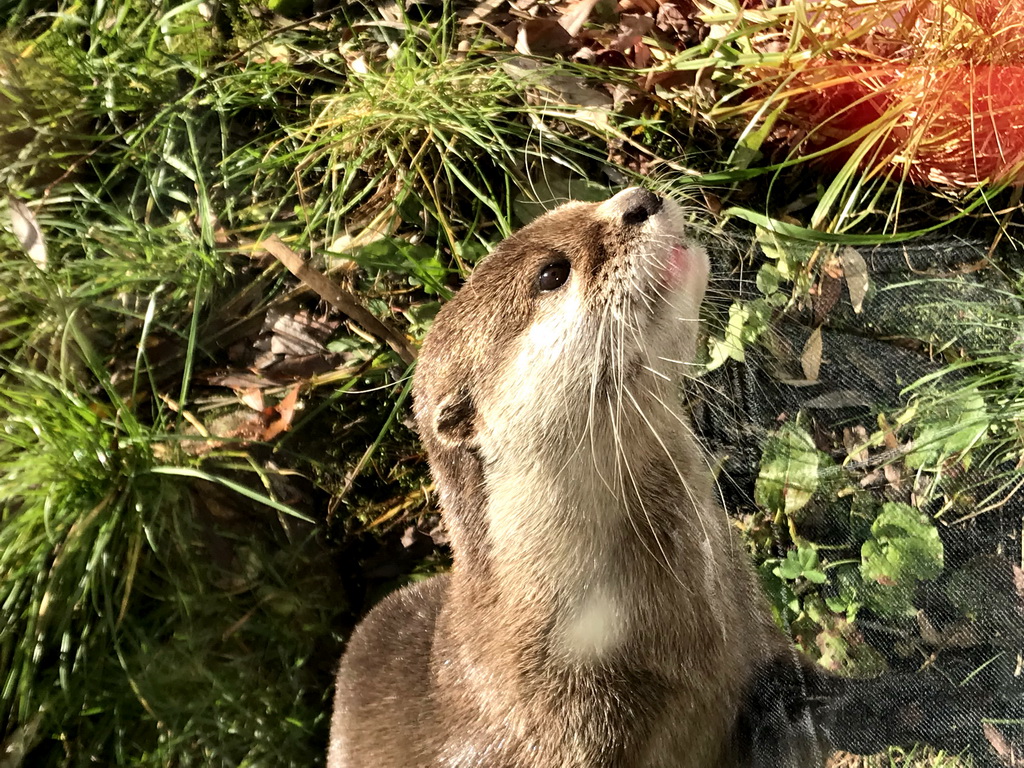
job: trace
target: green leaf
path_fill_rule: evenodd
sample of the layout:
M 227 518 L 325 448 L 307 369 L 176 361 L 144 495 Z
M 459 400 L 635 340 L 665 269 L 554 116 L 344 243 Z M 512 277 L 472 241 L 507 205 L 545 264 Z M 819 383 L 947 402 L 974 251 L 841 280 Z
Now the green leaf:
M 577 200 L 589 202 L 602 202 L 610 196 L 611 192 L 607 186 L 567 172 L 561 174 L 551 169 L 528 192 L 524 191 L 517 195 L 513 203 L 513 211 L 521 224 L 529 223 L 547 211 L 570 200 Z
M 810 260 L 815 251 L 822 247 L 820 244 L 786 237 L 759 227 L 756 231 L 756 239 L 766 257 L 775 261 L 781 277 L 787 280 L 794 280 L 796 276 Z
M 754 342 L 769 328 L 773 307 L 764 299 L 758 299 L 747 303 L 733 302 L 729 310 L 729 319 L 723 339 L 709 338 L 709 358 L 708 370 L 713 370 L 729 359 L 745 362 L 745 348 Z
M 773 110 L 765 116 L 761 125 L 755 128 L 760 115 L 755 116 L 744 130 L 737 142 L 729 159 L 728 163 L 731 167 L 739 169 L 746 169 L 756 160 L 760 159 L 762 155 L 761 148 L 764 142 L 770 134 L 779 116 L 787 104 L 783 101 Z
M 400 238 L 382 238 L 359 249 L 349 257 L 374 277 L 385 271 L 407 275 L 408 282 L 412 285 L 421 286 L 428 292 L 434 294 L 442 294 L 446 292 L 445 283 L 449 271 L 438 258 L 436 249 L 425 245 L 411 243 Z
M 267 0 L 267 8 L 285 17 L 296 17 L 308 12 L 312 6 L 312 0 Z
M 820 570 L 820 561 L 817 551 L 813 546 L 805 545 L 800 545 L 797 549 L 788 551 L 786 558 L 774 569 L 773 573 L 780 578 L 791 581 L 802 578 L 816 584 L 824 583 L 827 579 L 826 575 Z
M 966 396 L 951 400 L 942 411 L 931 413 L 919 429 L 914 441 L 914 446 L 905 459 L 907 466 L 914 469 L 934 467 L 950 456 L 966 452 L 985 436 L 993 424 L 983 397 L 975 390 Z
M 856 620 L 857 613 L 863 604 L 862 591 L 864 586 L 858 567 L 848 564 L 833 570 L 830 585 L 834 592 L 825 597 L 826 604 L 831 611 L 845 615 L 848 621 L 852 622 Z
M 818 485 L 819 455 L 809 434 L 795 424 L 787 424 L 767 441 L 762 457 L 760 471 L 755 486 L 755 502 L 763 509 L 774 514 L 785 513 L 788 517 L 802 509 L 810 500 Z
M 873 677 L 886 672 L 887 666 L 884 657 L 868 644 L 848 619 L 837 617 L 825 617 L 822 631 L 816 636 L 815 641 L 819 654 L 818 663 L 826 669 L 848 676 Z
M 871 537 L 861 547 L 861 570 L 865 579 L 886 586 L 913 586 L 917 581 L 932 579 L 941 573 L 944 562 L 944 549 L 936 528 L 927 517 L 912 507 L 901 503 L 887 502 L 871 527 Z
M 773 572 L 781 578 L 789 580 L 795 580 L 801 576 L 802 570 L 796 551 L 794 550 L 788 553 L 786 559 L 781 562 L 780 565 L 775 568 Z
M 781 628 L 788 631 L 790 625 L 800 611 L 800 603 L 788 582 L 777 574 L 778 567 L 773 567 L 773 561 L 768 561 L 758 566 L 758 573 L 765 593 L 769 598 L 770 604 L 776 624 Z
M 756 279 L 756 285 L 759 291 L 766 296 L 776 293 L 781 282 L 781 275 L 777 267 L 770 263 L 765 263 L 759 270 Z

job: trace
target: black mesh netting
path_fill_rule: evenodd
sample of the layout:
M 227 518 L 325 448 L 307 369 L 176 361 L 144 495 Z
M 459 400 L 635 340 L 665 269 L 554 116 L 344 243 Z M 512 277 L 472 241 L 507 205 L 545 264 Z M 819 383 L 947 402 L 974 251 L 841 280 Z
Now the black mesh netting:
M 941 457 L 929 468 L 905 458 L 915 439 L 922 440 L 922 423 L 892 424 L 893 417 L 929 391 L 960 392 L 953 402 L 962 402 L 968 385 L 982 375 L 984 359 L 995 358 L 1004 369 L 997 388 L 1010 396 L 1024 384 L 1007 367 L 1024 338 L 1024 319 L 1015 269 L 1021 257 L 1005 249 L 990 253 L 988 240 L 948 238 L 859 249 L 872 283 L 860 313 L 855 312 L 841 278 L 821 277 L 803 306 L 773 314 L 771 331 L 747 347 L 744 362 L 731 360 L 696 383 L 692 409 L 697 432 L 718 464 L 720 488 L 727 508 L 740 524 L 756 529 L 758 517 L 773 530 L 759 556 L 766 585 L 801 646 L 840 674 L 838 682 L 786 681 L 767 669 L 764 690 L 777 698 L 796 685 L 819 726 L 830 731 L 836 746 L 860 752 L 921 740 L 941 749 L 969 753 L 975 765 L 1013 765 L 1024 760 L 1024 730 L 1015 722 L 1024 717 L 1024 575 L 1021 546 L 1024 529 L 1024 492 L 1018 491 L 1022 475 L 1012 457 L 991 451 Z M 754 503 L 767 445 L 785 424 L 797 424 L 821 457 L 813 498 L 790 520 L 771 519 Z M 890 503 L 919 512 L 924 525 L 935 526 L 941 546 L 941 571 L 897 585 L 869 574 L 870 539 L 883 537 L 874 521 Z M 749 271 L 725 273 L 737 260 L 724 253 L 716 261 L 715 295 L 752 300 L 760 296 Z M 825 579 L 802 578 L 775 565 L 800 546 L 813 546 Z M 801 353 L 816 328 L 821 332 L 820 370 L 813 382 L 801 371 Z M 765 706 L 766 719 L 797 721 L 807 708 Z M 890 439 L 860 451 L 867 437 L 888 430 Z M 929 387 L 908 386 L 944 371 Z M 878 597 L 899 590 L 898 606 Z M 778 735 L 778 725 L 760 724 L 767 734 Z M 844 585 L 836 576 L 845 570 L 854 580 Z M 776 739 L 762 736 L 753 743 L 775 743 Z M 997 398 L 984 400 L 991 412 Z

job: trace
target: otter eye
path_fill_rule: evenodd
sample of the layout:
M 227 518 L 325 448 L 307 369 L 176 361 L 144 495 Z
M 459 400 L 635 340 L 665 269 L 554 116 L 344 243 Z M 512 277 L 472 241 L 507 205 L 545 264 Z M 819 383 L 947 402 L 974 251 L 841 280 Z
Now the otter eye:
M 538 274 L 537 281 L 538 288 L 542 292 L 546 292 L 555 290 L 560 287 L 568 280 L 570 273 L 570 262 L 563 258 L 544 265 Z

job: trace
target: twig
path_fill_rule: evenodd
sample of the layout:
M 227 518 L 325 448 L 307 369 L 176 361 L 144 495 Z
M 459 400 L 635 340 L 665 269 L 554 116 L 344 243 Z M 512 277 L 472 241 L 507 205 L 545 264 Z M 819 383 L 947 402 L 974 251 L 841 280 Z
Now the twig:
M 387 326 L 361 305 L 353 294 L 340 288 L 325 275 L 311 266 L 297 253 L 290 248 L 276 235 L 272 235 L 258 244 L 278 260 L 294 275 L 322 298 L 359 325 L 364 330 L 393 349 L 405 363 L 410 364 L 416 360 L 416 352 L 404 337 Z

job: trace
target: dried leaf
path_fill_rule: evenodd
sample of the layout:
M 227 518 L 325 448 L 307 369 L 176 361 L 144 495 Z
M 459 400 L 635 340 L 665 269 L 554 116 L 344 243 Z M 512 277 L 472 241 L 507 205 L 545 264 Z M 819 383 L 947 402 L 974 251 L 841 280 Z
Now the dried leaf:
M 849 462 L 860 463 L 867 461 L 869 454 L 866 447 L 868 439 L 868 434 L 866 429 L 863 425 L 859 425 L 852 427 L 844 427 L 842 439 L 844 447 L 847 452 Z
M 845 247 L 840 254 L 851 302 L 854 312 L 859 314 L 862 310 L 863 302 L 869 287 L 870 283 L 867 265 L 862 255 L 855 249 L 851 247 Z
M 528 20 L 520 27 L 516 40 L 515 50 L 521 54 L 534 56 L 549 57 L 568 52 L 571 46 L 572 36 L 560 23 L 556 18 L 534 18 Z
M 621 31 L 617 38 L 608 46 L 612 49 L 621 52 L 633 47 L 642 41 L 642 37 L 651 35 L 654 29 L 654 20 L 648 15 L 628 14 L 621 17 L 620 26 Z
M 464 19 L 462 24 L 469 25 L 482 24 L 484 20 L 500 7 L 505 4 L 506 0 L 483 0 L 474 7 L 469 16 Z
M 560 23 L 570 37 L 576 37 L 592 13 L 599 0 L 581 0 L 563 14 L 561 18 Z
M 885 479 L 891 488 L 898 490 L 903 487 L 903 480 L 901 470 L 894 464 L 884 464 L 882 467 L 882 471 Z
M 896 434 L 883 413 L 878 414 L 878 423 L 883 435 L 883 439 L 887 450 L 895 453 L 902 451 L 902 447 Z
M 663 70 L 652 74 L 642 80 L 641 86 L 652 92 L 656 86 L 669 90 L 679 90 L 695 86 L 697 83 L 698 73 L 691 70 Z
M 1017 764 L 1013 750 L 1011 746 L 1000 731 L 992 724 L 987 722 L 982 724 L 983 732 L 986 739 L 1002 761 L 1004 765 L 1012 766 Z
M 801 356 L 801 365 L 805 378 L 809 381 L 818 381 L 822 358 L 823 344 L 821 326 L 813 331 L 804 346 Z
M 264 410 L 264 414 L 268 416 L 268 422 L 262 437 L 263 441 L 268 442 L 289 429 L 294 417 L 300 385 L 294 385 L 285 397 L 275 406 Z
M 656 14 L 659 6 L 658 0 L 620 0 L 619 5 L 620 12 L 634 12 Z
M 644 69 L 651 65 L 653 56 L 652 56 L 650 47 L 641 41 L 633 45 L 633 64 L 635 68 Z
M 687 39 L 695 33 L 697 26 L 695 19 L 696 13 L 694 8 L 685 8 L 678 4 L 669 2 L 661 5 L 657 12 L 656 24 L 658 28 L 665 32 Z
M 33 211 L 21 201 L 10 197 L 8 202 L 13 231 L 21 246 L 39 269 L 44 270 L 48 268 L 48 256 L 44 236 Z
M 822 268 L 823 273 L 833 279 L 838 280 L 843 277 L 843 265 L 840 257 L 836 255 L 831 255 L 825 259 Z
M 315 377 L 337 369 L 338 365 L 344 360 L 344 355 L 336 353 L 285 357 L 270 363 L 260 371 L 263 376 L 282 383 L 298 381 L 308 382 Z
M 14 730 L 0 745 L 0 755 L 4 756 L 0 764 L 4 768 L 21 768 L 25 764 L 25 758 L 41 740 L 40 735 L 40 727 L 44 719 L 44 712 L 41 710 L 31 718 L 31 719 Z
M 815 324 L 820 325 L 825 322 L 831 311 L 838 302 L 841 295 L 841 281 L 823 272 L 817 286 L 817 294 L 813 299 L 813 318 Z
M 281 355 L 301 356 L 324 353 L 326 349 L 322 342 L 327 336 L 308 315 L 287 313 L 272 309 L 268 311 L 265 324 L 272 334 L 270 340 L 270 352 Z
M 253 410 L 262 412 L 266 408 L 261 390 L 254 388 L 250 388 L 239 393 L 240 398 L 244 404 Z

